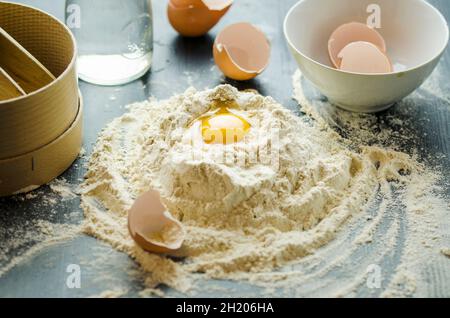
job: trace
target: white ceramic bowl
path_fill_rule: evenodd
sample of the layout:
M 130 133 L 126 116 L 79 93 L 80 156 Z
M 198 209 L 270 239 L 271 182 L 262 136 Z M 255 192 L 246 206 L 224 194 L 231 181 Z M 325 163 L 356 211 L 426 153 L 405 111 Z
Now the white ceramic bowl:
M 284 31 L 289 46 L 303 74 L 333 103 L 350 111 L 363 112 L 377 112 L 388 108 L 411 93 L 427 79 L 438 63 L 449 41 L 449 29 L 446 21 L 440 12 L 424 0 L 301 0 L 291 8 L 285 20 Z M 369 6 L 374 4 L 380 7 L 381 26 L 378 30 L 386 40 L 389 55 L 394 65 L 395 72 L 388 74 L 361 74 L 345 72 L 333 68 L 328 55 L 328 40 L 331 34 L 338 26 L 352 21 L 366 23 L 372 12 L 368 13 Z

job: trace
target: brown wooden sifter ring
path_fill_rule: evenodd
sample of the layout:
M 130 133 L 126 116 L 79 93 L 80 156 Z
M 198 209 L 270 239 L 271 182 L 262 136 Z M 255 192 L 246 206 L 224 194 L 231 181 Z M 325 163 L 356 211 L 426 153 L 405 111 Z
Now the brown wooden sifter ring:
M 72 124 L 77 116 L 79 105 L 78 82 L 75 66 L 76 58 L 76 46 L 75 41 L 69 29 L 62 23 L 55 18 L 42 11 L 28 6 L 5 2 L 0 2 L 0 27 L 31 54 L 38 61 L 49 70 L 56 79 L 44 86 L 19 97 L 0 101 L 0 160 L 17 157 L 36 150 L 54 141 L 66 131 Z
M 83 124 L 82 126 L 83 105 L 83 101 L 80 94 L 79 105 L 79 110 L 77 116 L 72 124 L 63 134 L 49 144 L 34 151 L 20 156 L 8 159 L 0 160 L 0 197 L 7 196 L 14 194 L 28 192 L 35 189 L 44 184 L 48 183 L 61 174 L 75 161 L 78 156 L 81 149 Z
M 0 94 L 0 196 L 6 196 L 32 189 L 49 182 L 67 169 L 78 156 L 82 142 L 82 123 L 83 103 L 78 88 L 78 81 L 75 64 L 77 52 L 75 40 L 69 29 L 55 18 L 40 10 L 24 5 L 0 1 L 0 8 L 0 65 L 1 73 L 0 84 L 4 94 Z

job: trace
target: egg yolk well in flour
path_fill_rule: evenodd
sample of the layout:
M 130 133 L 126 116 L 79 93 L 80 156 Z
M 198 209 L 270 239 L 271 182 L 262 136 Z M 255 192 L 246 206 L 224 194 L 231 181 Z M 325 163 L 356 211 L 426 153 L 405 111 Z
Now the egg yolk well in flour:
M 250 130 L 251 126 L 249 122 L 241 116 L 234 112 L 231 106 L 225 105 L 220 105 L 220 106 L 197 119 L 192 125 L 193 128 L 200 130 L 203 142 L 207 144 L 220 144 L 227 145 L 240 142 L 242 141 Z

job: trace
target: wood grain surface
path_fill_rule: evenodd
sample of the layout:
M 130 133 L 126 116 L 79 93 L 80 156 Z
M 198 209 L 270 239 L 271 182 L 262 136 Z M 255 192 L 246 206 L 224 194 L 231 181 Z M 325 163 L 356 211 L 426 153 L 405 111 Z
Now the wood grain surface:
M 65 132 L 74 121 L 78 113 L 79 95 L 75 61 L 76 53 L 74 40 L 70 32 L 61 22 L 39 10 L 6 2 L 0 2 L 0 26 L 3 30 L 0 35 L 0 65 L 17 83 L 27 94 L 22 98 L 0 101 L 0 161 L 19 157 L 37 150 L 53 142 Z M 20 178 L 20 171 L 10 172 Z M 52 71 L 59 78 L 55 78 L 48 70 Z M 3 184 L 0 188 L 9 187 Z
M 0 100 L 6 100 L 14 98 L 25 95 L 25 93 L 17 83 L 0 67 Z
M 44 66 L 19 43 L 4 30 L 0 26 L 0 65 L 19 85 L 27 94 L 35 91 L 49 84 L 55 80 L 55 77 Z
M 168 24 L 165 11 L 166 1 L 153 1 L 154 11 L 155 48 L 152 70 L 139 80 L 120 87 L 101 87 L 79 82 L 85 102 L 84 147 L 88 156 L 99 133 L 106 124 L 127 111 L 124 106 L 130 103 L 143 100 L 151 96 L 162 99 L 184 91 L 190 85 L 201 89 L 228 82 L 240 89 L 257 89 L 261 94 L 272 96 L 295 113 L 301 115 L 297 103 L 291 99 L 293 93 L 291 79 L 297 67 L 287 48 L 282 31 L 283 20 L 289 9 L 298 0 L 236 0 L 236 4 L 219 24 L 206 36 L 195 39 L 188 39 L 178 36 Z M 136 297 L 143 287 L 136 264 L 125 255 L 90 237 L 79 236 L 71 240 L 45 249 L 14 268 L 0 278 L 0 297 L 87 297 L 99 294 L 107 290 L 124 290 L 124 296 Z M 450 80 L 450 50 L 447 50 L 437 70 L 440 79 L 432 84 L 444 94 L 436 96 L 423 89 L 418 90 L 426 98 L 414 100 L 414 107 L 407 114 L 401 109 L 410 102 L 400 103 L 391 109 L 377 115 L 377 122 L 387 122 L 389 118 L 401 116 L 405 119 L 411 121 L 418 141 L 419 157 L 440 158 L 439 163 L 444 169 L 445 178 L 450 181 Z M 272 45 L 271 63 L 268 68 L 260 77 L 248 82 L 237 82 L 224 79 L 215 67 L 212 58 L 212 44 L 218 31 L 229 23 L 245 21 L 257 24 L 270 38 Z M 10 245 L 21 233 L 15 229 L 26 229 L 30 219 L 37 219 L 59 224 L 79 224 L 83 219 L 79 197 L 63 199 L 46 186 L 34 192 L 35 196 L 28 199 L 22 196 L 0 200 L 0 228 L 15 230 L 0 232 L 0 249 Z M 428 266 L 425 275 L 429 285 L 426 293 L 431 297 L 450 297 L 450 260 L 442 255 L 438 261 Z M 216 287 L 205 293 L 200 292 L 199 296 L 213 297 L 248 296 L 261 297 L 260 290 L 246 283 L 220 282 L 204 282 L 205 286 Z M 84 180 L 86 157 L 81 157 L 63 176 L 74 188 Z M 64 1 L 44 0 L 23 0 L 17 1 L 37 6 L 61 18 L 64 16 Z M 82 269 L 82 289 L 71 289 L 66 286 L 67 268 L 71 264 L 79 264 Z M 388 282 L 402 253 L 400 243 L 399 250 L 382 266 Z M 446 0 L 430 0 L 446 17 L 450 21 L 450 2 Z M 29 250 L 33 243 L 7 251 L 8 256 L 20 255 Z M 357 296 L 377 297 L 381 292 L 369 293 L 362 288 L 357 291 Z M 349 274 L 345 267 L 332 272 L 335 278 Z M 450 232 L 447 227 L 443 240 L 450 246 Z M 345 265 L 351 268 L 357 266 L 360 259 L 356 258 Z M 175 292 L 168 291 L 168 296 L 183 296 Z M 400 231 L 405 231 L 409 225 L 402 223 Z M 56 201 L 51 204 L 46 204 L 49 198 Z M 139 274 L 130 276 L 131 271 Z M 0 268 L 6 264 L 0 262 Z M 406 143 L 405 148 L 412 147 Z

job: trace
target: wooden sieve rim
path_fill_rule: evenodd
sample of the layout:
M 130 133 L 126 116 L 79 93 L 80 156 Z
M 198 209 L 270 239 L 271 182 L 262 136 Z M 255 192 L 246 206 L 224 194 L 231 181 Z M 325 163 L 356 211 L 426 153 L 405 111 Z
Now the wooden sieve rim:
M 77 116 L 64 133 L 54 140 L 46 145 L 40 148 L 30 152 L 16 157 L 0 160 L 0 171 L 10 171 L 3 179 L 0 179 L 0 198 L 22 193 L 26 193 L 34 190 L 50 182 L 66 171 L 77 159 L 82 148 L 82 135 L 84 102 L 81 93 L 79 93 L 78 100 L 78 109 Z M 39 163 L 36 170 L 33 165 L 36 158 Z M 54 156 L 57 156 L 57 163 L 53 162 Z
M 20 7 L 24 7 L 32 10 L 37 11 L 47 16 L 55 21 L 62 26 L 64 30 L 68 33 L 71 39 L 73 46 L 73 55 L 70 62 L 66 68 L 54 81 L 43 87 L 37 90 L 25 95 L 10 99 L 6 100 L 0 101 L 0 106 L 31 97 L 40 93 L 61 80 L 72 68 L 76 62 L 78 49 L 76 40 L 72 32 L 67 26 L 54 16 L 42 10 L 29 5 L 15 3 L 7 1 L 0 1 L 0 5 L 3 4 Z
M 79 122 L 82 118 L 84 107 L 84 101 L 82 96 L 81 91 L 79 91 L 78 108 L 76 115 L 73 121 L 67 128 L 64 132 L 55 139 L 37 149 L 34 150 L 17 156 L 6 158 L 4 158 L 0 159 L 0 164 L 6 162 L 13 160 L 17 160 L 23 157 L 27 157 L 31 154 L 41 151 L 43 151 L 50 146 L 51 146 L 67 135 Z

